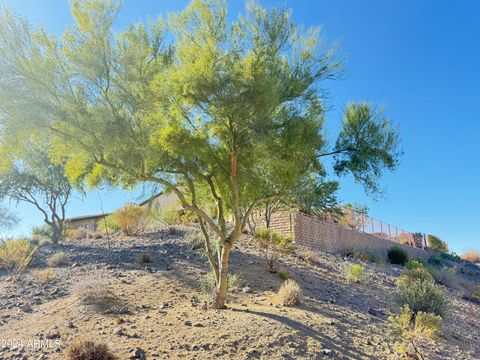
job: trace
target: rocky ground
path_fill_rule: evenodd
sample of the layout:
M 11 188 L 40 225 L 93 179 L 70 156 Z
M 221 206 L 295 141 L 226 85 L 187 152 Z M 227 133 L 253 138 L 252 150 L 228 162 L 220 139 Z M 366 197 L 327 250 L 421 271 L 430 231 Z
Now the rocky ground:
M 279 276 L 266 271 L 264 260 L 255 245 L 247 238 L 242 239 L 231 256 L 231 271 L 239 276 L 238 283 L 231 292 L 227 310 L 212 310 L 204 307 L 205 294 L 200 291 L 200 286 L 208 271 L 206 259 L 190 248 L 190 240 L 196 230 L 192 228 L 179 228 L 176 232 L 164 229 L 133 238 L 116 238 L 111 240 L 111 252 L 105 239 L 82 240 L 41 248 L 35 262 L 18 283 L 9 282 L 5 274 L 0 276 L 0 359 L 65 359 L 65 348 L 75 339 L 80 337 L 106 343 L 120 359 L 214 359 L 395 359 L 385 319 L 393 313 L 392 297 L 395 289 L 395 280 L 402 270 L 388 265 L 367 264 L 367 276 L 359 283 L 351 284 L 346 281 L 344 271 L 347 261 L 337 256 L 320 253 L 313 264 L 306 263 L 295 253 L 282 260 L 281 267 L 300 283 L 304 292 L 304 300 L 298 308 L 287 308 L 280 305 L 276 293 L 282 282 Z M 445 288 L 450 304 L 449 316 L 444 322 L 441 337 L 433 348 L 426 351 L 428 359 L 480 359 L 480 306 L 463 300 Z M 91 285 L 98 290 L 109 289 L 122 301 L 115 314 L 102 314 L 79 302 L 85 287 Z M 70 264 L 50 270 L 55 278 L 48 280 L 39 278 L 38 269 L 46 268 L 46 259 L 58 250 L 70 254 Z M 140 253 L 151 253 L 153 262 L 142 266 L 136 261 Z

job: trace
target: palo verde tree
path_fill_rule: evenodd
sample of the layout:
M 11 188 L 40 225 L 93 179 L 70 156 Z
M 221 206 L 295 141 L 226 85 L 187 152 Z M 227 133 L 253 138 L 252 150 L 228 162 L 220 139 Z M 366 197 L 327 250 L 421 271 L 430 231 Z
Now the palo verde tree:
M 22 157 L 14 156 L 12 151 L 7 154 L 3 151 L 4 156 L 0 169 L 0 199 L 28 203 L 34 206 L 42 213 L 44 222 L 52 229 L 52 242 L 57 243 L 61 238 L 65 229 L 65 217 L 66 205 L 70 197 L 72 190 L 69 182 L 64 173 L 64 166 L 57 164 L 53 164 L 48 155 L 46 150 L 35 148 L 28 151 L 24 152 Z
M 397 130 L 369 103 L 349 104 L 346 109 L 342 129 L 334 146 L 330 148 L 323 132 L 325 111 L 322 82 L 338 77 L 340 66 L 332 51 L 323 47 L 318 29 L 302 32 L 292 21 L 289 11 L 275 8 L 268 10 L 253 2 L 248 3 L 245 15 L 229 24 L 225 0 L 194 1 L 182 12 L 149 23 L 132 25 L 122 32 L 114 33 L 112 28 L 121 6 L 115 1 L 77 0 L 72 2 L 72 12 L 76 22 L 60 39 L 33 28 L 23 19 L 5 11 L 0 19 L 0 97 L 2 125 L 13 133 L 20 123 L 56 137 L 52 144 L 58 153 L 67 156 L 66 174 L 74 180 L 84 175 L 92 187 L 104 182 L 130 187 L 142 182 L 153 182 L 176 194 L 186 210 L 196 213 L 205 239 L 205 251 L 216 280 L 215 307 L 222 308 L 226 303 L 229 256 L 253 208 L 262 201 L 286 195 L 301 186 L 318 187 L 325 179 L 324 157 L 333 156 L 335 174 L 350 173 L 369 189 L 375 190 L 381 173 L 396 168 L 399 156 Z

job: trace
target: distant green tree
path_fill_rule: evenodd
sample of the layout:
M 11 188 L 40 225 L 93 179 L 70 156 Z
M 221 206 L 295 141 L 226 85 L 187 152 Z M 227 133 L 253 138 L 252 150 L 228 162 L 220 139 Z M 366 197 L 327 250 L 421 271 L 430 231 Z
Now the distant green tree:
M 443 252 L 448 253 L 448 244 L 444 241 L 442 240 L 438 237 L 434 235 L 428 234 L 427 237 L 427 241 L 430 247 L 430 248 Z
M 6 208 L 2 206 L 0 206 L 0 231 L 10 230 L 12 228 L 17 224 L 19 220 L 17 216 L 11 212 Z
M 65 227 L 65 217 L 66 205 L 70 197 L 72 190 L 69 181 L 64 174 L 64 167 L 60 165 L 52 163 L 46 151 L 36 148 L 24 153 L 24 158 L 12 157 L 10 152 L 9 159 L 4 158 L 3 164 L 0 168 L 0 199 L 28 203 L 33 205 L 42 213 L 44 222 L 51 228 L 51 236 L 54 243 L 58 242 L 64 233 Z
M 253 2 L 248 3 L 246 15 L 228 24 L 226 1 L 193 1 L 184 11 L 170 16 L 168 21 L 159 19 L 148 24 L 133 24 L 121 33 L 114 34 L 112 28 L 120 8 L 117 1 L 75 0 L 71 4 L 75 23 L 61 38 L 51 37 L 41 30 L 35 30 L 23 19 L 5 11 L 0 18 L 0 97 L 2 126 L 18 136 L 31 131 L 47 131 L 57 152 L 68 157 L 66 168 L 68 176 L 75 181 L 85 175 L 90 186 L 97 186 L 103 182 L 130 187 L 142 182 L 156 183 L 177 195 L 184 208 L 197 216 L 205 238 L 205 252 L 216 279 L 215 307 L 222 308 L 226 303 L 229 256 L 251 212 L 259 203 L 274 198 L 289 197 L 293 189 L 303 188 L 304 193 L 317 191 L 326 174 L 322 158 L 332 156 L 336 175 L 351 174 L 371 192 L 379 191 L 377 180 L 384 171 L 396 169 L 400 156 L 398 132 L 383 115 L 369 103 L 350 104 L 346 107 L 341 131 L 333 148 L 329 148 L 324 133 L 324 81 L 338 77 L 341 66 L 330 49 L 324 50 L 318 29 L 301 32 L 292 22 L 290 12 L 279 8 L 268 10 Z

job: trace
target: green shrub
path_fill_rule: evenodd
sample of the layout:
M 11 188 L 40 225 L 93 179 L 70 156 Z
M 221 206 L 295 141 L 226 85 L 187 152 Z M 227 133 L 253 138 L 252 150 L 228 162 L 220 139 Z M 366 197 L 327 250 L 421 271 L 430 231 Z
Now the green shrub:
M 399 246 L 394 246 L 389 249 L 387 255 L 389 261 L 393 264 L 403 265 L 409 260 L 409 256 L 407 251 L 403 248 Z
M 145 211 L 142 207 L 137 205 L 127 204 L 113 213 L 113 218 L 116 224 L 125 235 L 129 236 L 133 236 L 139 233 L 144 230 L 145 226 Z
M 0 269 L 5 269 L 11 276 L 13 281 L 17 281 L 21 274 L 30 264 L 34 257 L 37 248 L 27 239 L 21 238 L 23 239 L 10 239 L 0 243 Z
M 462 288 L 461 284 L 462 280 L 458 274 L 456 273 L 455 269 L 450 268 L 446 268 L 429 267 L 428 270 L 431 275 L 432 275 L 436 282 L 452 289 L 460 289 Z
M 434 255 L 430 257 L 428 261 L 428 264 L 432 266 L 441 268 L 446 267 L 452 267 L 453 265 L 450 261 L 438 255 Z
M 346 271 L 346 276 L 348 281 L 351 282 L 358 282 L 364 277 L 365 273 L 363 268 L 361 264 L 351 264 L 347 266 Z
M 290 279 L 291 279 L 291 275 L 288 271 L 284 270 L 281 270 L 277 271 L 277 273 L 278 277 L 284 281 Z
M 69 263 L 70 259 L 69 255 L 65 252 L 58 252 L 49 257 L 47 261 L 47 265 L 50 267 L 57 267 L 65 265 Z
M 428 236 L 427 234 L 427 241 L 430 247 L 430 248 L 443 252 L 448 252 L 448 244 L 444 241 L 442 240 L 438 237 L 434 235 L 429 234 Z
M 378 264 L 382 263 L 384 259 L 384 256 L 377 252 L 370 250 L 366 250 L 350 249 L 345 252 L 345 256 L 349 257 L 365 262 L 370 262 Z
M 467 299 L 473 302 L 480 304 L 480 285 L 477 285 L 475 289 L 467 296 Z
M 416 313 L 411 310 L 408 305 L 404 305 L 399 314 L 388 318 L 389 326 L 391 330 L 391 334 L 395 343 L 395 352 L 402 357 L 424 359 L 424 357 L 421 351 L 422 347 L 420 344 L 425 345 L 433 341 L 440 327 L 442 320 L 440 316 L 429 313 L 421 312 Z
M 422 312 L 432 313 L 436 315 L 442 316 L 445 314 L 447 307 L 447 303 L 443 291 L 432 281 L 427 280 L 423 281 L 418 280 L 414 281 L 401 282 L 397 284 L 398 289 L 396 302 L 401 306 L 408 305 L 411 310 L 415 313 Z
M 277 271 L 276 266 L 278 259 L 282 256 L 287 255 L 295 251 L 295 248 L 292 244 L 294 239 L 282 236 L 276 233 L 272 233 L 267 229 L 264 230 L 258 230 L 255 235 L 255 237 L 257 240 L 263 253 L 267 263 L 268 271 L 274 273 Z
M 207 300 L 212 302 L 215 297 L 216 291 L 216 281 L 214 272 L 209 272 L 201 281 L 200 286 L 200 290 L 207 296 Z M 236 274 L 228 274 L 227 279 L 227 285 L 228 289 L 230 289 L 237 286 L 239 282 L 239 276 Z
M 461 258 L 455 253 L 451 252 L 453 253 L 442 252 L 439 256 L 445 260 L 449 261 L 453 263 L 456 263 L 461 262 Z
M 413 269 L 408 269 L 404 270 L 402 274 L 397 281 L 397 284 L 405 284 L 407 285 L 413 282 L 418 281 L 428 281 L 433 282 L 434 280 L 433 276 L 424 268 L 415 268 Z
M 38 241 L 47 239 L 51 240 L 53 236 L 53 232 L 52 227 L 46 224 L 44 224 L 44 225 L 31 228 L 31 232 L 32 240 Z
M 286 279 L 281 286 L 278 292 L 278 294 L 281 304 L 285 306 L 295 306 L 300 304 L 302 296 L 302 292 L 300 287 L 297 282 L 291 279 Z
M 424 262 L 417 259 L 411 259 L 413 260 L 409 260 L 405 265 L 406 269 L 412 270 L 413 269 L 425 268 L 424 267 Z

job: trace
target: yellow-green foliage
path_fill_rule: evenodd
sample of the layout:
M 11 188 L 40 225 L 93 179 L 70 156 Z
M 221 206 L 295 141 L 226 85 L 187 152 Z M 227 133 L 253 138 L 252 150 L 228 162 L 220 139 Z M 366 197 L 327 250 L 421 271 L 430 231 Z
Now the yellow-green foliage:
M 434 235 L 429 234 L 428 236 L 427 234 L 427 241 L 429 245 L 432 249 L 438 250 L 444 252 L 448 252 L 448 244 L 444 241 L 442 240 L 438 237 Z
M 183 225 L 191 224 L 197 221 L 197 217 L 193 212 L 189 211 L 180 210 L 178 204 L 172 204 L 167 206 L 160 211 L 160 221 L 166 225 L 174 225 L 185 224 Z
M 117 210 L 113 214 L 113 218 L 116 225 L 124 234 L 128 236 L 132 236 L 137 234 L 144 230 L 145 226 L 145 209 L 137 205 L 128 204 L 123 207 Z
M 70 259 L 69 255 L 65 252 L 58 252 L 49 257 L 47 261 L 48 266 L 51 267 L 57 267 L 65 265 L 69 263 Z
M 433 280 L 429 279 L 425 273 L 418 271 L 422 269 L 417 269 L 413 270 L 408 270 L 412 275 L 415 271 L 415 276 L 406 275 L 402 278 L 400 278 L 397 284 L 397 303 L 401 306 L 408 305 L 409 307 L 414 313 L 423 312 L 433 313 L 440 316 L 444 315 L 447 309 L 447 302 L 444 294 L 441 288 L 437 286 Z
M 257 231 L 255 236 L 265 257 L 269 271 L 273 273 L 276 272 L 276 262 L 278 261 L 279 257 L 287 255 L 295 251 L 295 247 L 292 245 L 293 239 L 289 237 L 284 237 L 277 233 L 273 233 L 267 229 L 263 229 Z
M 402 274 L 397 281 L 397 284 L 400 285 L 404 284 L 407 285 L 413 282 L 418 281 L 428 281 L 432 282 L 434 279 L 432 275 L 424 268 L 418 268 L 414 269 L 408 269 L 404 270 Z
M 408 269 L 413 269 L 424 268 L 424 262 L 419 259 L 411 259 L 413 260 L 409 260 L 405 265 L 405 268 Z
M 406 356 L 409 358 L 423 358 L 419 345 L 422 344 L 428 344 L 432 342 L 439 329 L 442 320 L 440 316 L 431 313 L 419 312 L 416 313 L 411 310 L 408 305 L 404 305 L 398 315 L 389 317 L 388 321 L 392 336 L 395 342 L 395 351 L 401 356 Z
M 286 279 L 281 286 L 278 292 L 278 295 L 281 303 L 285 306 L 295 306 L 300 304 L 302 295 L 302 291 L 299 285 L 295 280 L 291 279 Z
M 31 263 L 36 251 L 36 247 L 32 245 L 28 239 L 9 239 L 0 244 L 0 268 L 7 270 L 11 275 L 13 280 L 16 281 L 25 268 Z
M 347 280 L 350 282 L 359 282 L 364 276 L 364 270 L 361 264 L 351 264 L 347 266 L 346 273 Z

